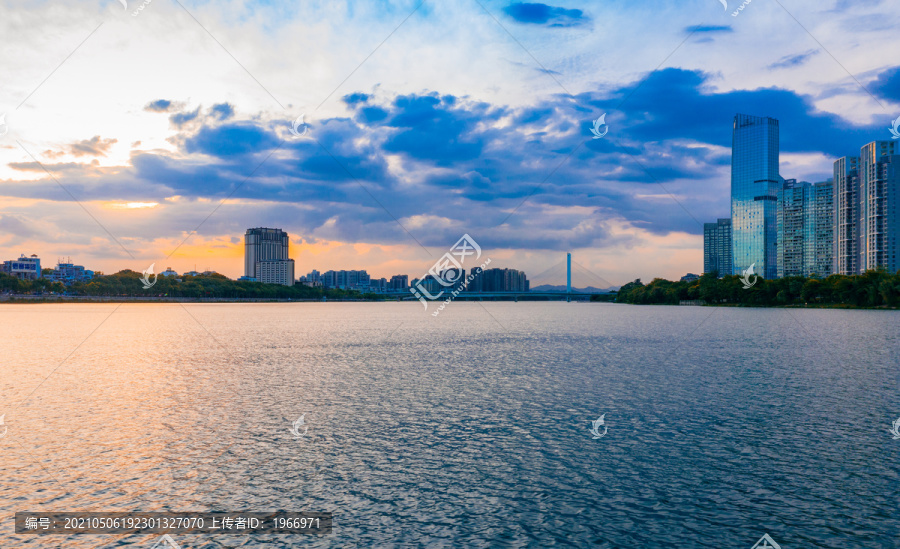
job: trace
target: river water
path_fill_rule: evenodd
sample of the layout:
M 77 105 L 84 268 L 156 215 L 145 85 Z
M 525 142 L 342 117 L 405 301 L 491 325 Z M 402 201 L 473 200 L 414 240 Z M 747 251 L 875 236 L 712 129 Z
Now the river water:
M 17 511 L 321 511 L 334 513 L 334 532 L 328 535 L 174 535 L 181 549 L 216 547 L 704 547 L 750 549 L 766 533 L 783 548 L 900 547 L 900 444 L 889 431 L 900 415 L 900 316 L 899 312 L 643 306 L 573 303 L 457 303 L 433 317 L 417 303 L 129 304 L 0 305 L 0 414 L 6 419 L 0 429 L 0 547 L 106 548 L 154 546 L 160 535 L 14 535 L 12 514 Z M 297 439 L 289 429 L 302 414 L 307 434 Z M 589 429 L 602 414 L 604 421 L 597 439 Z

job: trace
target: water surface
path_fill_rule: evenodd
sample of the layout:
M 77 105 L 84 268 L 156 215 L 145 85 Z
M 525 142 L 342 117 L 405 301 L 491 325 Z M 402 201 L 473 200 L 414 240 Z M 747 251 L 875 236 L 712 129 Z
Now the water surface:
M 783 548 L 900 547 L 900 443 L 888 431 L 900 414 L 900 316 L 897 312 L 641 306 L 602 304 L 456 302 L 433 318 L 417 303 L 132 304 L 0 305 L 2 364 L 0 406 L 8 431 L 1 439 L 0 547 L 151 547 L 159 536 L 34 536 L 13 534 L 14 511 L 333 511 L 335 532 L 327 536 L 175 536 L 181 547 L 705 547 L 750 548 L 767 531 Z M 300 441 L 288 429 L 302 413 L 309 430 Z M 595 440 L 588 429 L 602 413 L 608 433 Z

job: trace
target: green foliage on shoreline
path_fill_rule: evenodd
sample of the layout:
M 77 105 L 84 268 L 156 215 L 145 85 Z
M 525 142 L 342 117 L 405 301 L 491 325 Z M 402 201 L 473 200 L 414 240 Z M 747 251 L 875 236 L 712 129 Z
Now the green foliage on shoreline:
M 597 294 L 593 294 L 589 297 L 591 302 L 616 302 L 617 292 L 608 292 L 610 293 Z
M 621 287 L 615 302 L 634 304 L 678 304 L 683 300 L 701 300 L 711 305 L 778 306 L 794 306 L 897 307 L 900 303 L 900 271 L 894 274 L 881 270 L 872 270 L 860 275 L 834 275 L 824 278 L 787 277 L 773 280 L 760 279 L 750 288 L 746 290 L 739 276 L 726 276 L 720 279 L 714 272 L 705 274 L 696 282 L 674 282 L 657 278 L 645 285 L 638 279 Z
M 377 294 L 364 294 L 348 290 L 326 290 L 299 285 L 289 286 L 248 281 L 234 281 L 220 274 L 172 277 L 158 276 L 155 284 L 149 289 L 144 289 L 141 280 L 142 273 L 126 270 L 110 275 L 100 276 L 86 283 L 75 283 L 67 288 L 61 283 L 52 283 L 47 279 L 21 280 L 0 272 L 0 291 L 25 294 L 52 292 L 83 296 L 103 296 L 199 298 L 235 298 L 290 299 L 377 299 L 385 297 Z

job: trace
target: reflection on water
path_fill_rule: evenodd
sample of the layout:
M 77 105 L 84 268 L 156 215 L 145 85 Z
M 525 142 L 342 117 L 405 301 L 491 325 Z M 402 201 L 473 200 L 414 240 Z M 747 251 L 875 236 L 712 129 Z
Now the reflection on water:
M 2 462 L 0 547 L 150 547 L 158 536 L 36 536 L 12 534 L 14 511 L 333 511 L 335 534 L 316 538 L 282 536 L 176 536 L 182 547 L 535 547 L 751 547 L 766 531 L 783 547 L 897 547 L 900 445 L 888 432 L 900 413 L 900 317 L 897 312 L 628 306 L 600 304 L 459 302 L 432 318 L 416 303 L 0 305 L 2 364 L 0 407 L 8 431 L 0 440 Z M 590 429 L 602 413 L 607 434 L 596 440 Z M 300 415 L 305 419 L 298 433 L 291 432 Z

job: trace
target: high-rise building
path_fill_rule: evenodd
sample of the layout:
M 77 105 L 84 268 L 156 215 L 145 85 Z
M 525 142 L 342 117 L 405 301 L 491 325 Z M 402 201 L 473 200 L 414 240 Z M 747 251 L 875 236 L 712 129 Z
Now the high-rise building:
M 704 223 L 704 262 L 703 273 L 717 272 L 719 277 L 732 274 L 732 230 L 731 219 L 721 218 L 714 223 Z
M 777 196 L 776 224 L 777 228 L 777 277 L 794 276 L 804 276 L 805 264 L 805 244 L 808 239 L 806 232 L 808 225 L 807 219 L 809 208 L 810 184 L 806 182 L 798 183 L 796 179 L 787 179 L 784 183 Z
M 814 276 L 826 277 L 834 274 L 835 258 L 835 246 L 834 242 L 835 224 L 834 182 L 830 180 L 813 185 L 813 210 L 810 221 L 812 225 L 811 231 L 813 243 L 808 268 L 808 276 Z
M 833 247 L 834 222 L 833 201 L 833 182 L 829 181 L 813 184 L 787 179 L 778 193 L 776 218 L 777 232 L 777 277 L 794 276 L 813 276 L 826 277 L 833 273 L 834 252 Z
M 265 228 L 251 228 L 245 232 L 245 277 L 260 282 L 278 284 L 290 286 L 294 285 L 294 261 L 289 258 L 289 238 L 287 233 L 279 229 Z
M 466 287 L 466 291 L 485 292 L 528 292 L 530 289 L 530 284 L 525 273 L 515 269 L 508 269 L 493 268 L 480 271 L 473 271 L 474 278 Z
M 401 291 L 399 290 L 406 291 L 409 287 L 409 279 L 408 275 L 395 275 L 390 278 L 389 284 L 389 290 Z
M 834 272 L 844 275 L 850 275 L 859 273 L 859 198 L 858 193 L 859 189 L 858 156 L 840 158 L 834 162 L 833 170 L 834 176 L 834 249 L 835 259 Z
M 302 276 L 298 279 L 302 282 L 316 283 L 320 283 L 322 276 L 320 272 L 314 269 L 311 272 L 304 276 Z
M 900 143 L 893 141 L 875 141 L 862 146 L 859 157 L 843 157 L 834 162 L 835 189 L 834 204 L 835 228 L 834 232 L 836 272 L 847 275 L 860 274 L 867 270 L 883 268 L 894 273 L 900 268 Z
M 777 276 L 777 236 L 776 211 L 777 191 L 783 180 L 779 174 L 779 122 L 773 118 L 736 114 L 733 125 L 731 187 L 732 251 L 732 274 L 738 274 L 755 264 L 754 271 L 768 280 Z
M 892 273 L 898 271 L 898 254 L 900 254 L 900 223 L 898 207 L 900 202 L 900 143 L 893 141 L 875 141 L 862 147 L 859 162 L 859 191 L 860 271 L 883 268 Z

